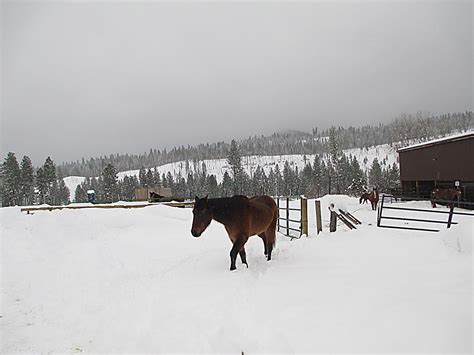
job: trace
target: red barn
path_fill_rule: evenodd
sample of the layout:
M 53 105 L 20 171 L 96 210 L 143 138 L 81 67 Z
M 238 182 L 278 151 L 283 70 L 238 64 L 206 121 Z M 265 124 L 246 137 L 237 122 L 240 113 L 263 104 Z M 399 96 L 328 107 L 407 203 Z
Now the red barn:
M 470 201 L 474 201 L 474 133 L 471 132 L 418 144 L 399 149 L 400 178 L 403 192 L 404 195 L 415 195 L 423 197 L 429 197 L 430 192 L 437 187 L 443 188 L 448 187 L 454 188 L 457 184 L 463 194 L 463 200 Z

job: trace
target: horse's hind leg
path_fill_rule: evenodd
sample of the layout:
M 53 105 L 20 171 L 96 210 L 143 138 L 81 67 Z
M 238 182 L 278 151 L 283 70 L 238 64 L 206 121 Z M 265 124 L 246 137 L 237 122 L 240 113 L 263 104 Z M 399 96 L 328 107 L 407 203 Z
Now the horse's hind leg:
M 242 248 L 239 252 L 240 257 L 243 264 L 247 265 L 247 269 L 248 268 L 248 264 L 246 258 L 246 254 L 245 247 L 242 247 Z
M 246 242 L 248 238 L 243 235 L 241 235 L 234 241 L 233 246 L 230 252 L 231 265 L 230 268 L 231 271 L 236 269 L 236 268 L 235 264 L 237 255 L 241 250 Z
M 275 233 L 276 223 L 272 223 L 265 233 L 266 237 L 266 249 L 268 253 L 267 256 L 267 261 L 270 261 L 273 248 L 275 244 L 276 235 Z
M 268 253 L 267 244 L 267 239 L 265 233 L 261 233 L 260 235 L 259 233 L 259 237 L 263 240 L 264 248 L 264 254 L 266 257 Z

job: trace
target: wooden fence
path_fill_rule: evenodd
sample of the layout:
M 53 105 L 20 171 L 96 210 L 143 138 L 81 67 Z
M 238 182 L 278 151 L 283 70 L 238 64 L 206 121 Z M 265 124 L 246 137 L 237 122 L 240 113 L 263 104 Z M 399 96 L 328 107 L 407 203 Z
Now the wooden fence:
M 68 209 L 74 210 L 77 209 L 127 209 L 142 208 L 150 206 L 163 205 L 172 207 L 187 208 L 191 208 L 194 206 L 194 202 L 166 202 L 162 203 L 155 203 L 133 204 L 102 204 L 80 205 L 72 206 L 68 205 L 60 206 L 47 206 L 29 207 L 21 208 L 21 212 L 27 212 L 28 215 L 30 212 L 43 211 L 50 211 Z

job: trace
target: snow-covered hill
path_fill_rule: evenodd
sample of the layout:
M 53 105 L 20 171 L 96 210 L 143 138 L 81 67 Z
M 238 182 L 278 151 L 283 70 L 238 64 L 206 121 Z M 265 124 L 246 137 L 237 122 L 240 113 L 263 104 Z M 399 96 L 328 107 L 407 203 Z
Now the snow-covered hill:
M 251 175 L 259 165 L 268 173 L 272 167 L 274 169 L 278 164 L 281 172 L 283 170 L 284 165 L 287 160 L 294 169 L 297 166 L 301 171 L 307 163 L 312 163 L 314 159 L 314 155 L 279 155 L 277 156 L 247 156 L 242 158 L 243 167 L 247 174 Z M 226 159 L 201 160 L 194 165 L 193 162 L 180 161 L 156 167 L 160 174 L 171 172 L 174 178 L 179 174 L 186 178 L 189 171 L 194 172 L 201 169 L 203 161 L 205 163 L 208 174 L 214 174 L 218 182 L 222 181 L 223 176 L 226 171 L 231 172 Z M 343 151 L 347 156 L 351 155 L 356 157 L 361 167 L 364 171 L 368 171 L 374 159 L 377 158 L 382 165 L 384 161 L 387 166 L 398 162 L 398 156 L 395 147 L 386 144 L 365 149 L 352 149 Z M 64 178 L 64 180 L 71 193 L 71 200 L 73 200 L 76 187 L 86 178 L 73 176 Z M 117 173 L 120 180 L 125 176 L 138 176 L 140 170 L 132 170 Z M 189 170 L 185 169 L 188 164 Z
M 190 233 L 192 210 L 158 206 L 130 210 L 102 209 L 47 211 L 26 215 L 17 208 L 0 208 L 2 258 L 1 353 L 173 353 L 317 353 L 321 352 L 406 353 L 472 353 L 472 242 L 473 218 L 457 217 L 459 224 L 437 233 L 392 230 L 375 228 L 375 213 L 366 205 L 361 206 L 356 199 L 343 196 L 327 196 L 322 199 L 324 220 L 328 219 L 327 206 L 331 201 L 355 214 L 364 224 L 351 232 L 341 225 L 336 233 L 328 234 L 326 225 L 323 234 L 316 236 L 314 222 L 314 201 L 310 201 L 310 237 L 291 241 L 279 234 L 272 262 L 265 261 L 261 239 L 252 237 L 246 246 L 249 269 L 238 263 L 236 272 L 229 272 L 230 244 L 223 226 L 214 222 L 200 238 L 193 238 Z M 418 207 L 429 208 L 429 202 L 411 202 Z

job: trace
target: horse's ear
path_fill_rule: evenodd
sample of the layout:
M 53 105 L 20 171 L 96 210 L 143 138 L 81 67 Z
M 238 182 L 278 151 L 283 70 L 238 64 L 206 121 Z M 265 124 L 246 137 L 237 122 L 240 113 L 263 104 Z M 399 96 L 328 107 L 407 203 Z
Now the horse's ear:
M 199 198 L 196 194 L 195 199 L 196 202 L 199 201 Z
M 208 195 L 206 195 L 203 199 L 207 201 L 208 199 Z

